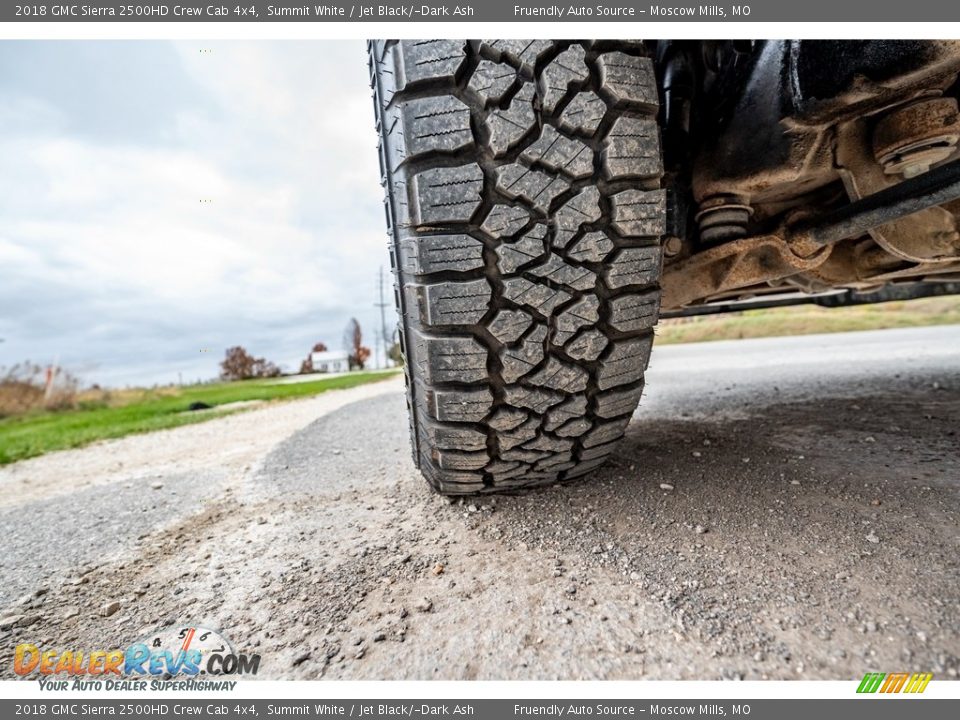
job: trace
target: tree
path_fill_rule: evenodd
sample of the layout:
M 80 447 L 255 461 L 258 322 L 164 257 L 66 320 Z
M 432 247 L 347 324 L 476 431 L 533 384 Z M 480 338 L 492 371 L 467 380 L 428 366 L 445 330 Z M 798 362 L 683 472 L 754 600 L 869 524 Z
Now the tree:
M 255 358 L 241 346 L 235 346 L 227 349 L 224 359 L 221 363 L 221 378 L 225 380 L 241 380 L 259 377 L 275 377 L 280 375 L 280 369 L 273 363 L 261 358 Z
M 366 361 L 371 356 L 371 350 L 362 344 L 362 331 L 359 323 L 355 318 L 351 318 L 346 327 L 343 338 L 344 348 L 348 354 L 348 359 L 351 369 L 355 368 L 364 369 Z
M 361 346 L 356 349 L 356 354 L 352 357 L 353 365 L 360 369 L 364 369 L 365 365 L 371 354 L 371 350 L 367 347 Z
M 400 344 L 401 343 L 395 341 L 387 350 L 387 356 L 397 367 L 402 367 L 404 363 L 404 359 Z
M 264 378 L 278 377 L 281 373 L 280 368 L 273 363 L 262 358 L 257 358 L 254 362 L 253 373 L 253 377 Z
M 320 341 L 315 344 L 312 349 L 312 352 L 325 352 L 329 349 L 324 342 Z
M 225 380 L 241 380 L 253 377 L 253 370 L 255 358 L 251 355 L 241 346 L 235 346 L 226 350 L 225 356 L 224 360 L 220 363 L 221 371 L 221 378 Z

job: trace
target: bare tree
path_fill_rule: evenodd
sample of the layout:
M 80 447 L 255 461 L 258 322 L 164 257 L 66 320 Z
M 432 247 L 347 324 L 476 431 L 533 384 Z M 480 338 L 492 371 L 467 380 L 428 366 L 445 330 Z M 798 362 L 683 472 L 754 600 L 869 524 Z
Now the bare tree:
M 262 358 L 255 358 L 241 346 L 233 346 L 226 351 L 224 360 L 220 363 L 221 369 L 221 378 L 225 380 L 240 380 L 265 377 L 275 377 L 280 375 L 280 369 L 273 363 Z
M 275 364 L 262 358 L 257 358 L 254 363 L 253 376 L 259 378 L 269 378 L 281 376 L 281 369 Z
M 364 369 L 367 361 L 371 355 L 371 351 L 367 346 L 359 346 L 354 357 L 354 363 L 360 370 Z
M 343 340 L 344 348 L 348 354 L 348 361 L 351 367 L 354 368 L 364 369 L 367 359 L 371 356 L 371 350 L 363 345 L 362 332 L 359 322 L 355 318 L 351 318 L 346 327 Z
M 224 360 L 220 362 L 221 371 L 220 375 L 223 380 L 239 380 L 253 377 L 253 366 L 256 359 L 251 355 L 241 346 L 235 346 L 226 350 Z

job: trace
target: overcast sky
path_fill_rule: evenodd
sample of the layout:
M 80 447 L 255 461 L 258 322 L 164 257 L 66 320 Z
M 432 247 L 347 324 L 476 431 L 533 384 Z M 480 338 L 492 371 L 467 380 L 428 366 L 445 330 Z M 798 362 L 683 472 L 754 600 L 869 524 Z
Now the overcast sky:
M 27 360 L 43 364 L 56 360 L 88 382 L 113 385 L 165 383 L 215 377 L 225 347 L 237 344 L 286 366 L 296 365 L 318 339 L 339 350 L 349 316 L 358 316 L 370 347 L 380 318 L 374 306 L 377 268 L 389 265 L 364 45 L 360 42 L 4 42 L 0 43 L 0 339 L 0 367 Z M 387 321 L 392 328 L 396 313 L 389 307 Z

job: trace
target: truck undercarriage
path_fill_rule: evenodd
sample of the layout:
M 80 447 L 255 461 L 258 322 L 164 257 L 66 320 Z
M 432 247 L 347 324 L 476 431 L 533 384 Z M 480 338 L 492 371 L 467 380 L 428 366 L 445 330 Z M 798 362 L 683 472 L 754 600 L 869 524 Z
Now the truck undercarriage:
M 960 240 L 956 213 L 960 211 L 960 166 L 957 149 L 960 127 L 957 102 L 960 43 L 953 41 L 842 41 L 659 42 L 656 65 L 661 76 L 663 145 L 668 195 L 668 233 L 664 242 L 663 317 L 812 301 L 842 304 L 957 292 L 960 275 Z

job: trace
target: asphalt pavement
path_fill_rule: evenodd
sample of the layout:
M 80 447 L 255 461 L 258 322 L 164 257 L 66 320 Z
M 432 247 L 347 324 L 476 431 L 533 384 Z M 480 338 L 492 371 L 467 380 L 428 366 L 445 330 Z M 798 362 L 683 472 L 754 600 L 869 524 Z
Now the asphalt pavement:
M 124 646 L 169 623 L 196 623 L 221 629 L 236 646 L 262 654 L 261 678 L 513 679 L 713 679 L 718 678 L 855 679 L 870 671 L 911 670 L 956 679 L 960 652 L 960 326 L 659 347 L 654 350 L 645 397 L 616 456 L 588 479 L 541 490 L 452 502 L 431 493 L 411 465 L 402 387 L 334 409 L 294 432 L 238 473 L 182 462 L 174 474 L 135 474 L 70 492 L 68 471 L 58 494 L 31 497 L 0 509 L 6 551 L 0 558 L 0 647 L 26 641 L 58 648 Z M 83 452 L 110 454 L 117 447 L 103 442 Z

